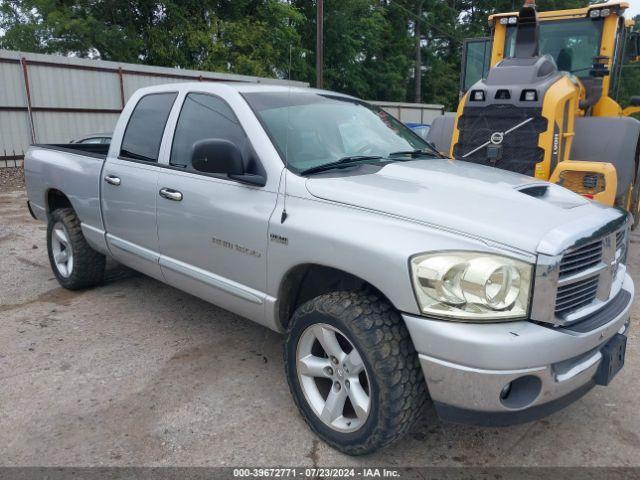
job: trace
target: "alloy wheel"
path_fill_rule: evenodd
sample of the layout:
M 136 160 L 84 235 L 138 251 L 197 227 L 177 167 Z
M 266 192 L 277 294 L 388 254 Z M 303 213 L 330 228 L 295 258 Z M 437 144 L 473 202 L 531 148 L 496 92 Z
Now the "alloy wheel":
M 61 276 L 68 279 L 72 274 L 74 261 L 73 252 L 67 231 L 62 222 L 57 222 L 53 227 L 52 232 L 51 245 L 55 266 Z
M 296 368 L 302 391 L 309 405 L 321 421 L 332 429 L 341 432 L 353 432 L 362 427 L 367 420 L 371 407 L 371 386 L 367 371 L 360 354 L 344 333 L 329 324 L 316 324 L 307 328 L 301 336 L 297 347 Z

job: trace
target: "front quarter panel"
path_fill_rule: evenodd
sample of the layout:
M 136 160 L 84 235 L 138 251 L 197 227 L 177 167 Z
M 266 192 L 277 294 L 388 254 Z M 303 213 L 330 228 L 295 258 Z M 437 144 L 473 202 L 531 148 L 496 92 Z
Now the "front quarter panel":
M 410 278 L 409 259 L 419 253 L 449 250 L 481 251 L 506 255 L 533 263 L 536 257 L 515 251 L 509 252 L 475 238 L 455 232 L 451 232 L 389 215 L 318 199 L 305 192 L 303 178 L 290 174 L 288 179 L 287 216 L 285 222 L 281 224 L 282 195 L 271 221 L 270 232 L 268 274 L 268 293 L 277 299 L 282 281 L 294 267 L 305 264 L 315 264 L 331 267 L 359 277 L 372 285 L 384 294 L 399 311 L 420 315 Z

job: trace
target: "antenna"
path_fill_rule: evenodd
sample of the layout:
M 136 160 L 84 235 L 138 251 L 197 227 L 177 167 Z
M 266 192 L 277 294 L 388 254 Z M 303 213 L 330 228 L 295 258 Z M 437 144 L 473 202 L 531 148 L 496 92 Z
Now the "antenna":
M 284 183 L 283 193 L 284 197 L 283 202 L 283 210 L 281 216 L 281 224 L 284 223 L 288 216 L 286 207 L 287 195 L 288 158 L 289 152 L 288 150 L 289 140 L 290 119 L 291 97 L 291 76 L 292 54 L 292 46 L 290 42 L 289 49 L 289 56 L 288 79 L 289 84 L 288 87 L 288 96 L 287 119 L 287 124 L 285 140 L 285 160 Z

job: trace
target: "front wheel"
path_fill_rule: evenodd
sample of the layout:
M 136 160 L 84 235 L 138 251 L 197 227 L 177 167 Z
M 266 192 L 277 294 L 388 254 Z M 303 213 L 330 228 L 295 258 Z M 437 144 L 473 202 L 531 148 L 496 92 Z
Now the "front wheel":
M 106 260 L 104 256 L 91 248 L 86 241 L 82 232 L 80 221 L 74 211 L 68 208 L 54 210 L 50 215 L 47 231 L 47 240 L 48 254 L 52 270 L 61 286 L 70 290 L 75 290 L 95 286 L 103 281 Z
M 303 417 L 313 431 L 331 446 L 352 456 L 370 453 L 391 443 L 406 433 L 417 418 L 428 395 L 416 352 L 400 315 L 390 304 L 374 295 L 361 292 L 334 292 L 316 297 L 300 307 L 293 316 L 291 328 L 284 347 L 285 368 L 291 393 Z

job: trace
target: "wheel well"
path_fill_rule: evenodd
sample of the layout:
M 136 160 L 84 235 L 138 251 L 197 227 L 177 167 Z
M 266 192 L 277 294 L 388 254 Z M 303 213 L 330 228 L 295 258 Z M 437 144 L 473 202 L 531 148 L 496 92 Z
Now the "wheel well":
M 47 213 L 49 214 L 55 210 L 63 208 L 73 208 L 71 203 L 66 195 L 62 192 L 56 189 L 50 189 L 47 193 L 46 201 L 47 209 Z
M 278 305 L 277 309 L 280 325 L 286 330 L 293 314 L 298 307 L 311 299 L 323 294 L 335 291 L 344 291 L 367 290 L 388 301 L 387 297 L 371 284 L 356 276 L 341 270 L 330 267 L 314 264 L 307 264 L 294 267 L 288 272 L 281 284 L 278 297 Z

